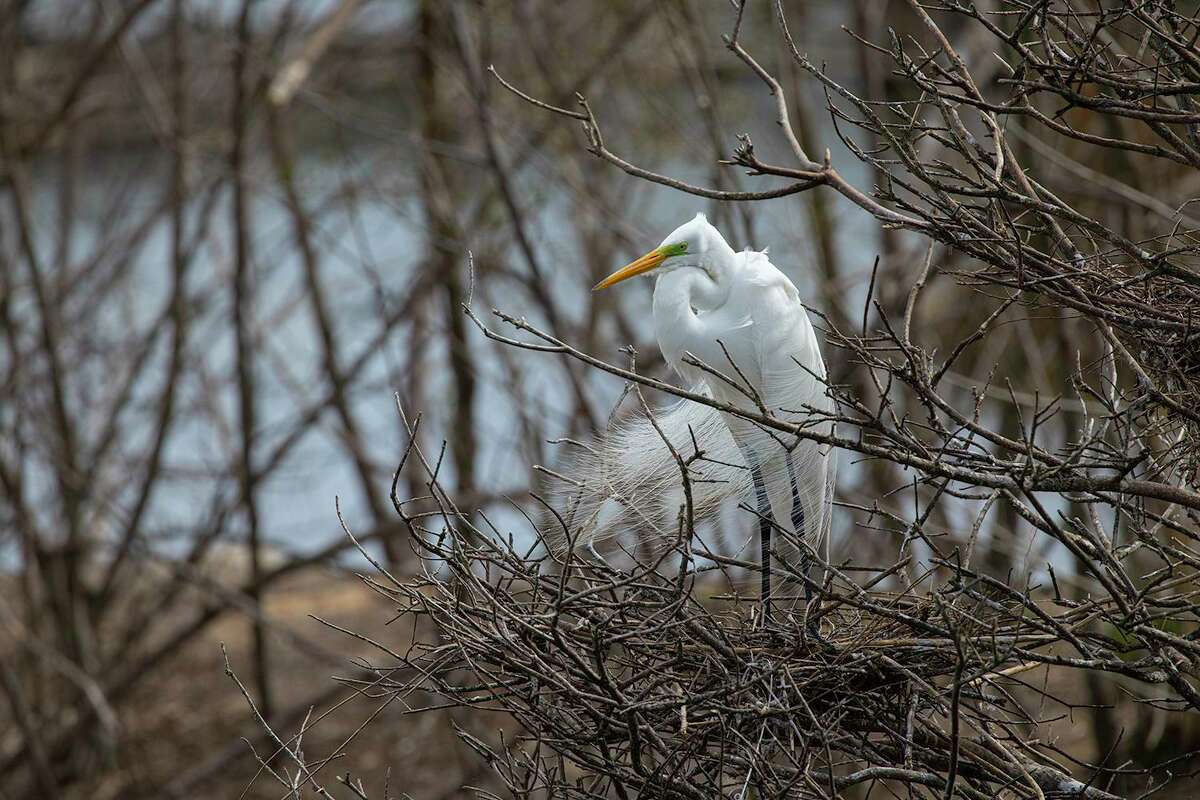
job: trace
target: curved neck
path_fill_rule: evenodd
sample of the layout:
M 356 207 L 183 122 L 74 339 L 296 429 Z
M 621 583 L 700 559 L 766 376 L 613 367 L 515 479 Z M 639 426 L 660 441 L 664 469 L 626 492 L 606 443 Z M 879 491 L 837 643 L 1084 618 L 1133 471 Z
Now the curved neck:
M 717 310 L 728 300 L 732 284 L 733 254 L 731 250 L 726 258 L 723 254 L 703 264 L 682 265 L 669 270 L 660 276 L 656 283 L 653 301 L 653 313 L 655 332 L 661 349 L 668 362 L 678 370 L 683 351 L 696 351 L 703 335 L 696 314 Z
M 720 238 L 708 244 L 707 250 L 692 257 L 683 256 L 659 280 L 672 287 L 675 293 L 685 296 L 691 307 L 701 311 L 712 310 L 724 304 L 728 298 L 733 277 L 731 273 L 736 260 L 736 253 Z

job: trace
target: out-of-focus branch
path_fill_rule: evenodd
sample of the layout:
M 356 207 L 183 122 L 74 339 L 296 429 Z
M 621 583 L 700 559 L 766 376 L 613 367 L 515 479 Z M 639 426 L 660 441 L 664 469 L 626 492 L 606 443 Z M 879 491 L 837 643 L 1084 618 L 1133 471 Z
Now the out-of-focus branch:
M 267 97 L 271 105 L 278 109 L 285 108 L 302 86 L 317 63 L 330 45 L 363 4 L 363 0 L 342 0 L 318 24 L 313 32 L 304 42 L 299 52 L 280 69 L 272 80 L 267 90 Z
M 234 237 L 234 278 L 232 303 L 236 344 L 236 365 L 239 406 L 240 453 L 238 461 L 242 510 L 246 525 L 251 571 L 252 597 L 256 603 L 262 602 L 258 587 L 262 573 L 263 546 L 260 537 L 260 521 L 254 476 L 257 433 L 257 396 L 253 336 L 254 285 L 252 255 L 250 248 L 251 229 L 246 171 L 247 136 L 249 127 L 249 101 L 252 95 L 249 66 L 252 41 L 250 22 L 251 0 L 243 0 L 237 22 L 237 48 L 232 66 L 234 88 L 230 128 L 233 135 L 229 158 L 233 195 L 231 223 Z M 260 622 L 254 621 L 255 678 L 262 713 L 270 719 L 273 709 L 267 632 Z

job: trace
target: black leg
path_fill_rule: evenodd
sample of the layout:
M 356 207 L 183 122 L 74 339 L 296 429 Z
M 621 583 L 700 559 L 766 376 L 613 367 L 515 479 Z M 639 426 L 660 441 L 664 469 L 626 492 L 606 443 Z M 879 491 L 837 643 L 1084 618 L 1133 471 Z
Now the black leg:
M 761 567 L 761 598 L 764 624 L 770 622 L 772 617 L 771 600 L 771 536 L 772 536 L 770 503 L 762 476 L 757 466 L 751 466 L 751 473 L 759 512 Z
M 812 580 L 812 558 L 806 549 L 801 554 L 800 562 L 801 570 L 804 576 L 805 580 L 804 592 L 805 596 L 805 605 L 808 606 L 812 599 L 813 591 L 809 582 Z
M 791 510 L 791 522 L 793 532 L 797 539 L 803 541 L 805 533 L 805 514 L 799 493 L 798 481 L 792 458 L 793 453 L 789 452 L 786 459 L 789 472 L 792 505 Z M 802 570 L 806 578 L 810 578 L 812 560 L 807 550 L 802 548 L 801 563 Z M 805 600 L 806 605 L 812 600 L 812 589 L 806 580 L 805 585 Z
M 794 534 L 801 542 L 807 544 L 804 540 L 806 516 L 800 496 L 797 476 L 792 459 L 793 453 L 789 452 L 786 459 L 790 477 L 792 506 L 791 513 L 791 521 Z M 812 600 L 814 592 L 811 585 L 813 560 L 807 548 L 802 546 L 801 551 L 800 566 L 805 579 L 804 592 L 806 617 L 805 618 L 806 632 L 821 642 L 825 641 L 818 631 L 815 621 L 810 622 L 807 617 L 807 610 Z

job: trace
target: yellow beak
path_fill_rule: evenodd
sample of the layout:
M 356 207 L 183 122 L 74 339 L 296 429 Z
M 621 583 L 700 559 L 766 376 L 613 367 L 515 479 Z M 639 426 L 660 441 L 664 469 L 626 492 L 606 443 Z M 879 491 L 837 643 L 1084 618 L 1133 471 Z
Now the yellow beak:
M 661 264 L 667 256 L 657 249 L 646 254 L 616 271 L 594 286 L 592 291 L 596 291 L 607 288 L 615 284 L 653 269 Z

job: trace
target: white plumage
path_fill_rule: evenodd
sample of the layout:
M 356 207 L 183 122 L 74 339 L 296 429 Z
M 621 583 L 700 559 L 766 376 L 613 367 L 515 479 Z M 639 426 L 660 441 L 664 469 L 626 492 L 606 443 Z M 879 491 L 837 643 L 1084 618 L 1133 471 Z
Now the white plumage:
M 666 237 L 662 245 L 603 281 L 598 289 L 645 272 L 657 273 L 653 302 L 654 330 L 665 359 L 690 388 L 736 408 L 759 413 L 759 399 L 770 415 L 826 434 L 832 431 L 824 382 L 825 367 L 812 326 L 793 283 L 769 261 L 766 252 L 735 252 L 701 213 Z M 832 448 L 765 428 L 738 417 L 689 400 L 652 411 L 659 428 L 683 457 L 691 456 L 697 444 L 706 457 L 692 465 L 691 484 L 696 521 L 710 518 L 726 501 L 743 501 L 776 522 L 775 532 L 750 519 L 747 526 L 772 542 L 771 556 L 799 565 L 803 550 L 796 537 L 819 552 L 828 540 L 835 462 Z M 622 421 L 563 470 L 574 483 L 566 519 L 575 545 L 587 545 L 607 537 L 620 536 L 625 546 L 668 545 L 676 542 L 683 499 L 681 473 L 660 435 L 643 413 Z

